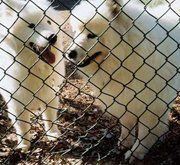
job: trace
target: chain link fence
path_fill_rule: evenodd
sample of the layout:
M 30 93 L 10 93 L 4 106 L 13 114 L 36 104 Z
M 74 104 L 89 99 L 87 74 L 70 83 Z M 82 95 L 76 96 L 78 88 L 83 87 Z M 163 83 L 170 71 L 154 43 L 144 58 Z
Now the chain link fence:
M 0 91 L 2 95 L 0 99 L 0 164 L 108 164 L 114 164 L 128 163 L 123 159 L 126 152 L 123 147 L 129 147 L 124 141 L 130 137 L 139 141 L 138 147 L 142 146 L 149 152 L 143 161 L 144 164 L 178 164 L 180 155 L 179 137 L 180 133 L 179 124 L 180 99 L 178 95 L 180 84 L 180 72 L 179 49 L 180 7 L 176 5 L 177 0 L 164 0 L 165 10 L 161 10 L 161 6 L 157 9 L 149 10 L 158 4 L 153 1 L 139 1 L 134 3 L 139 4 L 141 9 L 134 14 L 136 7 L 132 8 L 132 0 L 127 0 L 123 3 L 117 0 L 113 1 L 107 0 L 102 1 L 88 0 L 82 8 L 74 7 L 82 4 L 81 0 L 68 1 L 52 0 L 48 3 L 44 0 L 37 1 L 33 0 L 21 1 L 0 0 Z M 169 127 L 167 119 L 169 114 L 171 130 L 166 134 L 163 142 L 159 142 L 164 127 Z M 21 152 L 21 148 L 17 149 L 18 145 L 23 143 L 23 139 L 31 144 L 27 152 Z M 145 145 L 144 141 L 151 133 L 149 144 L 152 138 L 156 137 L 157 142 L 150 147 Z M 15 100 L 14 106 L 24 108 L 21 112 L 11 111 L 11 100 Z M 162 20 L 170 15 L 173 16 L 174 22 L 167 26 Z M 57 137 L 50 134 L 50 139 L 46 135 L 57 127 L 60 132 Z M 141 138 L 138 134 L 144 127 L 148 133 Z M 22 137 L 22 127 L 27 125 L 28 129 Z M 129 120 L 136 120 L 132 127 L 127 126 Z M 55 118 L 42 116 L 48 111 Z M 159 36 L 151 37 L 151 32 L 158 31 Z M 132 32 L 134 36 L 131 41 L 127 39 Z M 34 56 L 27 59 L 23 58 L 26 54 Z M 118 29 L 122 21 L 125 29 Z M 32 111 L 30 107 L 38 107 L 37 111 Z M 106 55 L 99 53 L 99 49 L 105 51 Z M 74 35 L 70 26 L 77 30 Z M 157 111 L 157 107 L 164 108 L 163 111 Z M 127 134 L 122 138 L 123 128 Z M 119 51 L 119 47 L 125 47 L 124 51 Z M 57 53 L 58 57 L 54 56 L 53 50 Z M 89 71 L 91 65 L 96 67 Z M 127 75 L 124 79 L 118 76 Z M 139 106 L 142 110 L 136 113 Z M 157 54 L 161 59 L 153 57 Z M 55 7 L 56 11 L 52 10 L 51 6 Z M 53 85 L 59 85 L 56 90 Z M 58 99 L 58 106 L 54 104 Z M 32 59 L 32 63 L 26 62 Z M 46 71 L 40 69 L 46 67 Z M 101 31 L 96 33 L 97 28 Z M 28 139 L 30 133 L 32 138 Z M 176 98 L 175 104 L 171 107 Z M 77 24 L 82 25 L 77 28 Z M 49 80 L 53 78 L 53 83 Z M 15 86 L 15 91 L 11 90 Z M 136 150 L 131 149 L 132 153 Z

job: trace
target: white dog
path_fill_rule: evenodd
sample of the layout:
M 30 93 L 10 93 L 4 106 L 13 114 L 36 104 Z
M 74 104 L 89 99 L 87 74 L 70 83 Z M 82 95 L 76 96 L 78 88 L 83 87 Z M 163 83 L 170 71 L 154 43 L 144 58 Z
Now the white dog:
M 72 28 L 75 33 L 74 41 L 67 51 L 67 57 L 77 65 L 79 71 L 83 76 L 85 81 L 91 83 L 95 91 L 95 95 L 99 101 L 102 109 L 116 117 L 120 120 L 122 127 L 120 141 L 120 146 L 131 149 L 125 153 L 125 159 L 130 158 L 131 163 L 135 158 L 142 159 L 148 151 L 162 135 L 168 131 L 169 127 L 167 114 L 173 101 L 176 97 L 180 88 L 180 71 L 178 70 L 180 65 L 180 51 L 179 47 L 180 33 L 179 16 L 171 10 L 168 10 L 168 5 L 157 9 L 144 11 L 144 6 L 128 3 L 123 6 L 122 1 L 105 0 L 93 0 L 89 1 L 83 1 L 72 10 L 71 22 Z M 135 136 L 135 128 L 138 123 L 138 137 Z
M 59 26 L 54 21 L 56 15 L 59 19 L 59 13 L 50 7 L 50 3 L 43 0 L 34 1 L 36 0 L 27 1 L 19 0 L 20 1 L 12 0 L 4 0 L 1 4 L 0 17 L 1 28 L 0 57 L 0 91 L 8 105 L 8 113 L 16 130 L 18 137 L 18 148 L 21 148 L 24 153 L 30 148 L 30 126 L 31 128 L 30 116 L 34 114 L 33 111 L 41 108 L 44 122 L 44 128 L 49 140 L 54 140 L 58 138 L 60 132 L 54 122 L 57 120 L 57 113 L 59 101 L 59 97 L 55 95 L 59 88 L 57 87 L 62 83 L 65 72 L 64 61 L 60 52 L 61 44 L 59 33 Z

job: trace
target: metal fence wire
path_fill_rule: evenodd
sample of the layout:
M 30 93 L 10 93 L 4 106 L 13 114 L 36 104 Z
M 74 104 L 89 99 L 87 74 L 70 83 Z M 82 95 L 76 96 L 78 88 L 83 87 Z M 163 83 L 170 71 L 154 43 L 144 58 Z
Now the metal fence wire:
M 179 154 L 179 132 L 179 114 L 180 100 L 178 96 L 180 87 L 180 9 L 177 4 L 179 0 L 163 0 L 156 4 L 152 1 L 141 0 L 132 4 L 132 0 L 117 0 L 57 1 L 46 2 L 42 0 L 38 1 L 33 0 L 19 1 L 0 0 L 0 95 L 0 152 L 0 164 L 116 164 L 132 162 L 142 158 L 145 164 L 178 164 Z M 172 124 L 172 129 L 168 133 L 169 127 L 168 115 Z M 168 17 L 172 18 L 172 22 L 168 25 Z M 163 137 L 165 137 L 163 142 L 158 141 Z M 163 11 L 160 2 L 165 6 Z M 65 9 L 65 17 L 61 16 Z M 52 10 L 52 5 L 56 10 Z M 176 101 L 172 109 L 175 98 Z M 158 8 L 152 7 L 158 5 Z

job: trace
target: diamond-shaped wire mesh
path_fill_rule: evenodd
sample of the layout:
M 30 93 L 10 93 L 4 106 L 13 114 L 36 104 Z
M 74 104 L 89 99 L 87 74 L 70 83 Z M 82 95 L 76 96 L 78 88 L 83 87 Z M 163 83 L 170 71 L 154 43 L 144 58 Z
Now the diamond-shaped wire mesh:
M 124 156 L 131 155 L 131 158 L 141 159 L 140 155 L 148 153 L 144 160 L 144 164 L 177 164 L 179 155 L 179 114 L 180 100 L 178 96 L 180 87 L 180 42 L 180 9 L 178 0 L 164 0 L 160 1 L 142 0 L 137 1 L 133 0 L 81 0 L 52 0 L 48 2 L 44 0 L 29 0 L 25 1 L 9 0 L 0 0 L 0 111 L 0 164 L 7 164 L 117 164 L 124 163 Z M 171 131 L 167 133 L 169 127 L 168 114 L 172 125 Z M 177 99 L 172 110 L 172 103 Z M 160 142 L 161 137 L 165 137 L 164 141 Z M 170 17 L 174 19 L 166 22 Z

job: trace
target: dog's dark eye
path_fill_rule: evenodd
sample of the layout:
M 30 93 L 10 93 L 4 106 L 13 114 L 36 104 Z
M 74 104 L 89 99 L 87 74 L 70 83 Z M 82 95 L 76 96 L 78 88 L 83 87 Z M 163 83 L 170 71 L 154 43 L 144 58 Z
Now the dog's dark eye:
M 87 36 L 88 39 L 92 39 L 97 37 L 97 35 L 93 33 L 89 33 Z
M 35 24 L 31 23 L 27 26 L 30 28 L 34 28 L 35 26 Z
M 51 21 L 48 20 L 47 22 L 50 26 L 51 25 Z

